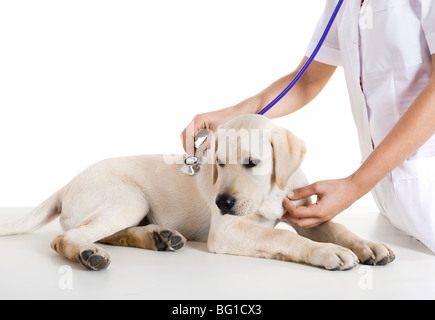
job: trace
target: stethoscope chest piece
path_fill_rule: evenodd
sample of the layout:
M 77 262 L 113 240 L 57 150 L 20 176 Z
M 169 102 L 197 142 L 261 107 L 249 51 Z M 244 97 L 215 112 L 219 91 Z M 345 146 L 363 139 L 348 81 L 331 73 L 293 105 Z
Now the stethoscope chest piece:
M 191 176 L 198 174 L 201 168 L 199 162 L 199 158 L 195 156 L 189 156 L 184 159 L 184 164 L 181 168 L 181 172 L 186 175 Z

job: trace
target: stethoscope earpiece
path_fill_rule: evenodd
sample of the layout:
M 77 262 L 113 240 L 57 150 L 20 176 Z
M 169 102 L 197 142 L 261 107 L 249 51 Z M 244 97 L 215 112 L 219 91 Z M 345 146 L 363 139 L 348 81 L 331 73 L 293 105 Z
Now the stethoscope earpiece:
M 191 176 L 198 174 L 201 168 L 199 164 L 199 158 L 196 156 L 189 156 L 184 159 L 184 164 L 181 168 L 181 172 L 186 175 Z

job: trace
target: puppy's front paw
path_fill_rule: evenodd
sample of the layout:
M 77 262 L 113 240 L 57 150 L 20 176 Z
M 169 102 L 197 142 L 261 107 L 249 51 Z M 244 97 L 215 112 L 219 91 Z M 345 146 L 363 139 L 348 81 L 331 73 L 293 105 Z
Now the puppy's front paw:
M 383 244 L 365 240 L 364 240 L 355 244 L 355 245 L 352 249 L 356 254 L 362 263 L 368 265 L 380 266 L 385 265 L 395 260 L 395 255 L 391 248 Z
M 155 246 L 158 251 L 173 251 L 178 250 L 182 248 L 186 242 L 186 239 L 179 233 L 175 231 L 168 230 L 164 230 L 159 232 L 155 231 L 153 233 L 153 238 L 155 242 Z
M 357 265 L 359 261 L 357 256 L 350 250 L 346 248 L 334 244 L 328 243 L 319 243 L 317 247 L 310 253 L 309 263 L 313 265 L 323 267 L 328 270 L 334 271 L 339 270 L 347 270 L 351 269 Z

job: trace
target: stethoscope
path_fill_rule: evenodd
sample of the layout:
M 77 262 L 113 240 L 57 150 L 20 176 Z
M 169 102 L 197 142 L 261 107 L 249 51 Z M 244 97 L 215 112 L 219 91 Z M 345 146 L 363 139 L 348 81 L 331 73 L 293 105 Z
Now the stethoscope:
M 316 47 L 311 55 L 296 76 L 288 86 L 270 103 L 257 114 L 263 115 L 280 101 L 294 86 L 300 79 L 314 59 L 319 51 L 325 40 L 338 13 L 344 1 L 345 0 L 339 0 L 335 9 Z M 181 169 L 182 173 L 191 176 L 198 174 L 201 168 L 200 165 L 200 160 L 196 155 L 187 156 L 184 160 L 184 164 Z
M 181 172 L 186 175 L 191 176 L 198 174 L 201 168 L 199 163 L 200 161 L 198 157 L 196 156 L 189 156 L 184 159 L 184 164 L 181 169 Z

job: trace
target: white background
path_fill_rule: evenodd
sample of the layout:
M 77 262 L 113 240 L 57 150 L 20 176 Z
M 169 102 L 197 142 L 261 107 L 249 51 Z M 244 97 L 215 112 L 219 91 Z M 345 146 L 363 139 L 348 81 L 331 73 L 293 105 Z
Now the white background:
M 258 92 L 280 77 L 294 70 L 301 60 L 324 6 L 324 1 L 266 0 L 226 0 L 60 1 L 0 1 L 0 206 L 35 206 L 89 165 L 104 158 L 147 153 L 183 153 L 179 135 L 195 114 L 233 105 Z M 343 177 L 352 173 L 360 165 L 360 155 L 342 70 L 338 70 L 320 96 L 300 112 L 274 121 L 288 128 L 306 142 L 308 153 L 303 166 L 311 181 Z M 373 205 L 369 195 L 358 203 L 365 205 Z

